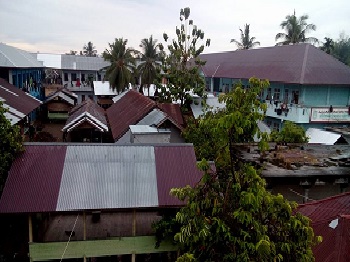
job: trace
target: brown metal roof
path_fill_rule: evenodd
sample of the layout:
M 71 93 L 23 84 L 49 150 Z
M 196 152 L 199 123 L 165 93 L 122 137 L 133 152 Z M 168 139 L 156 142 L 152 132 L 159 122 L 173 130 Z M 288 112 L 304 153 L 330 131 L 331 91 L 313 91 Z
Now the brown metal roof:
M 203 174 L 198 169 L 196 165 L 196 159 L 193 146 L 154 146 L 155 153 L 156 165 L 159 206 L 179 206 L 184 204 L 175 197 L 170 195 L 169 193 L 172 188 L 183 187 L 187 185 L 195 186 L 200 180 Z
M 4 80 L 5 79 L 0 78 L 0 97 L 5 100 L 3 103 L 6 104 L 11 107 L 24 114 L 25 115 L 27 115 L 35 109 L 40 106 L 41 102 L 35 98 L 24 92 L 18 88 Z
M 278 46 L 256 49 L 240 50 L 222 53 L 204 54 L 200 57 L 207 63 L 202 69 L 206 77 L 234 78 L 235 79 L 248 79 L 254 76 L 263 79 L 267 79 L 272 82 L 278 82 L 300 84 L 316 84 L 323 85 L 327 84 L 334 85 L 350 85 L 350 68 L 330 55 L 312 45 L 306 44 L 297 44 L 299 45 Z
M 129 90 L 126 94 L 117 101 L 109 108 L 107 110 L 107 116 L 112 133 L 113 138 L 116 140 L 125 134 L 128 130 L 130 125 L 135 125 L 140 121 L 150 112 L 155 108 L 158 108 L 166 114 L 169 120 L 173 122 L 179 129 L 182 129 L 183 121 L 181 111 L 179 105 L 173 104 L 157 104 L 156 102 L 134 90 Z
M 32 212 L 46 212 L 56 210 L 56 205 L 58 197 L 66 152 L 66 146 L 59 145 L 55 146 L 26 146 L 24 152 L 18 157 L 14 161 L 10 170 L 8 176 L 0 202 L 0 212 L 5 213 Z
M 13 162 L 0 202 L 0 213 L 50 212 L 58 211 L 123 209 L 134 208 L 146 208 L 169 207 L 184 205 L 179 200 L 169 195 L 170 189 L 175 187 L 194 186 L 202 176 L 196 167 L 196 160 L 192 144 L 140 145 L 120 146 L 113 144 L 59 143 L 25 143 L 26 151 Z
M 65 125 L 64 130 L 69 130 L 73 126 L 77 124 L 81 124 L 85 121 L 91 122 L 103 130 L 106 131 L 108 130 L 106 117 L 105 115 L 105 111 L 92 100 L 88 99 L 77 105 L 70 111 L 68 120 L 67 121 Z
M 298 207 L 297 211 L 311 219 L 315 235 L 319 235 L 323 237 L 323 242 L 313 248 L 313 252 L 317 261 L 331 261 L 344 262 L 348 261 L 349 252 L 348 251 L 350 247 L 350 235 L 348 229 L 350 225 L 350 193 L 349 192 L 321 200 L 303 204 Z M 335 228 L 330 228 L 330 222 L 337 219 L 337 224 Z

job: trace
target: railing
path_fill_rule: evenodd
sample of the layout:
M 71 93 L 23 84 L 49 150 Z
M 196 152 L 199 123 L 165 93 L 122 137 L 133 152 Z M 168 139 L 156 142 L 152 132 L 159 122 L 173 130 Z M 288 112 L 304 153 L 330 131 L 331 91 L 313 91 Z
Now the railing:
M 48 112 L 48 118 L 51 120 L 67 120 L 69 115 L 68 116 L 68 112 L 60 113 L 56 113 Z
M 277 119 L 292 121 L 296 123 L 309 123 L 310 121 L 311 108 L 309 108 L 299 104 L 287 104 L 279 102 L 266 100 L 267 106 L 267 110 L 266 115 L 270 117 L 279 118 Z
M 99 257 L 111 255 L 140 254 L 158 253 L 172 251 L 176 251 L 178 247 L 169 242 L 162 242 L 159 248 L 155 248 L 156 240 L 154 236 L 139 236 L 135 237 L 115 237 L 107 240 L 79 241 L 74 241 L 69 243 L 64 256 L 64 259 L 89 257 Z M 41 261 L 57 259 L 61 259 L 63 253 L 68 242 L 52 242 L 50 243 L 29 243 L 29 249 L 30 261 Z

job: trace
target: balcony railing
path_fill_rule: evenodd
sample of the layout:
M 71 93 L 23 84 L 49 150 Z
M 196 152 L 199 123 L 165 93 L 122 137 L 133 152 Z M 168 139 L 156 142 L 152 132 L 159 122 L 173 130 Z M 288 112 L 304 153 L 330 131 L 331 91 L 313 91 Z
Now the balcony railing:
M 292 121 L 296 123 L 309 123 L 310 120 L 311 108 L 303 106 L 304 105 L 298 104 L 288 104 L 282 103 L 278 101 L 272 101 L 266 100 L 267 106 L 267 110 L 266 115 L 270 117 L 279 118 L 277 119 Z

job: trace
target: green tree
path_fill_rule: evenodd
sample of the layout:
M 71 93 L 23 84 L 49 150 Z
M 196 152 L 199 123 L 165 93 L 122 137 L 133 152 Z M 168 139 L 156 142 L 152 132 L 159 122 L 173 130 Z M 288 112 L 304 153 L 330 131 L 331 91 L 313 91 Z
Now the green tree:
M 326 52 L 327 54 L 331 54 L 334 49 L 334 43 L 332 39 L 327 37 L 323 38 L 325 39 L 325 41 L 321 47 L 319 48 L 322 50 Z
M 314 37 L 306 37 L 306 35 L 309 31 L 313 30 L 314 31 L 316 30 L 316 26 L 313 24 L 307 24 L 306 20 L 309 18 L 308 15 L 304 15 L 297 18 L 294 11 L 294 15 L 288 15 L 286 16 L 286 20 L 281 23 L 282 30 L 283 29 L 285 29 L 286 33 L 278 33 L 275 38 L 276 41 L 281 40 L 283 41 L 277 43 L 277 45 L 286 45 L 298 43 L 302 42 L 317 43 L 318 43 L 318 39 Z
M 0 100 L 0 196 L 1 194 L 1 190 L 3 185 L 6 180 L 8 171 L 14 158 L 19 152 L 23 151 L 23 140 L 17 125 L 11 125 L 10 121 L 6 119 L 5 114 L 7 111 L 3 106 L 2 102 Z
M 314 261 L 311 247 L 321 239 L 314 236 L 309 219 L 298 213 L 294 214 L 296 203 L 285 200 L 282 195 L 273 195 L 266 190 L 266 183 L 259 175 L 258 171 L 251 165 L 243 162 L 237 149 L 241 142 L 247 142 L 252 141 L 254 135 L 259 133 L 256 122 L 264 117 L 266 106 L 256 99 L 257 95 L 268 86 L 268 82 L 253 78 L 250 81 L 250 89 L 244 90 L 239 83 L 235 89 L 222 98 L 226 105 L 226 109 L 206 115 L 199 120 L 197 128 L 201 129 L 210 128 L 211 135 L 215 135 L 217 140 L 224 149 L 218 150 L 215 146 L 212 153 L 215 157 L 216 171 L 212 170 L 208 162 L 204 159 L 199 163 L 199 167 L 204 173 L 202 180 L 193 188 L 189 187 L 172 189 L 171 194 L 187 202 L 186 206 L 180 209 L 173 218 L 167 217 L 154 225 L 158 240 L 168 237 L 173 237 L 184 253 L 178 261 L 194 260 L 199 261 Z M 262 135 L 260 146 L 262 150 L 266 149 L 267 135 Z M 202 141 L 206 140 L 206 134 L 203 134 Z
M 290 121 L 285 121 L 283 126 L 280 132 L 279 132 L 275 130 L 271 133 L 270 137 L 272 142 L 276 142 L 295 143 L 306 143 L 308 142 L 308 138 L 304 129 L 296 124 Z
M 149 93 L 149 88 L 151 84 L 153 84 L 157 76 L 159 70 L 160 64 L 160 56 L 158 50 L 157 40 L 154 40 L 152 35 L 148 39 L 146 38 L 142 39 L 140 47 L 142 48 L 141 57 L 141 62 L 137 69 L 140 72 L 141 76 L 141 82 L 142 84 L 146 84 L 148 88 L 148 95 Z
M 239 41 L 235 39 L 231 39 L 230 43 L 231 42 L 233 42 L 237 45 L 238 49 L 251 49 L 258 45 L 260 45 L 260 42 L 256 41 L 255 37 L 250 37 L 250 28 L 249 30 L 250 25 L 249 24 L 245 24 L 244 27 L 244 31 L 241 29 L 239 29 L 241 33 L 241 41 Z
M 342 33 L 337 41 L 334 42 L 334 47 L 331 53 L 332 55 L 340 61 L 350 66 L 350 38 L 343 33 Z
M 84 44 L 83 51 L 84 56 L 91 57 L 95 57 L 97 56 L 97 52 L 96 48 L 93 44 L 93 43 L 89 41 L 85 46 Z
M 107 48 L 103 53 L 103 58 L 111 63 L 111 65 L 107 67 L 105 78 L 109 81 L 110 85 L 113 90 L 117 90 L 117 92 L 121 92 L 127 87 L 129 83 L 133 82 L 132 74 L 134 70 L 135 66 L 135 59 L 133 55 L 134 51 L 126 47 L 127 43 L 127 40 L 122 38 L 116 39 L 114 43 L 109 43 L 109 51 Z
M 159 90 L 159 94 L 161 101 L 180 101 L 181 107 L 188 104 L 187 102 L 191 101 L 191 92 L 200 96 L 203 96 L 205 89 L 205 83 L 204 79 L 200 74 L 200 67 L 206 63 L 204 61 L 200 60 L 199 55 L 203 52 L 205 47 L 210 45 L 210 39 L 204 40 L 204 32 L 192 23 L 194 21 L 189 19 L 190 13 L 190 8 L 187 7 L 180 10 L 180 28 L 176 27 L 176 38 L 172 40 L 168 40 L 171 42 L 167 47 L 169 53 L 163 60 L 163 65 L 162 69 L 165 75 L 160 76 L 167 78 L 167 87 L 163 86 L 159 80 L 157 86 Z M 163 37 L 167 43 L 168 39 L 168 35 L 164 32 Z M 163 49 L 163 45 L 160 45 L 161 52 Z

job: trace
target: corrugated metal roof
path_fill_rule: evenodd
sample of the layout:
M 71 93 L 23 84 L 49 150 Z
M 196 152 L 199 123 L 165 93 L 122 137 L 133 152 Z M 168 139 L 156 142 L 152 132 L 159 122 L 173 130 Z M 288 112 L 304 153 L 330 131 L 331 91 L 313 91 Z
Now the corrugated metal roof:
M 308 128 L 306 132 L 306 136 L 310 138 L 309 139 L 308 143 L 313 144 L 317 144 L 332 145 L 342 136 L 339 134 L 337 134 L 333 132 L 328 131 L 315 128 Z
M 8 119 L 16 118 L 20 120 L 22 119 L 31 112 L 35 109 L 40 106 L 41 102 L 35 98 L 29 95 L 18 88 L 9 83 L 5 79 L 0 78 L 0 100 L 4 103 L 4 107 L 8 107 L 11 114 Z
M 63 54 L 61 58 L 61 69 L 74 70 L 98 71 L 105 67 L 110 65 L 110 62 L 106 62 L 103 57 L 88 57 L 76 55 L 67 55 Z
M 144 96 L 138 92 L 134 90 L 130 90 L 117 100 L 111 107 L 107 109 L 107 116 L 111 129 L 113 138 L 116 140 L 122 137 L 128 130 L 130 125 L 134 125 L 138 123 L 152 111 L 153 109 L 158 108 L 165 113 L 168 119 L 176 126 L 180 129 L 182 129 L 183 120 L 181 112 L 179 105 L 175 104 L 158 104 L 149 98 Z
M 157 126 L 166 119 L 166 114 L 158 109 L 153 109 L 150 113 L 145 116 L 142 120 L 137 123 L 137 125 L 153 125 Z
M 114 96 L 118 95 L 118 94 L 117 90 L 112 90 L 108 81 L 93 81 L 94 90 L 94 94 L 98 96 L 100 95 L 105 96 Z
M 7 45 L 3 43 L 0 43 L 0 67 L 7 67 L 34 68 L 40 68 L 44 67 L 42 63 L 36 60 L 34 56 L 33 56 L 28 52 L 19 49 L 12 46 Z
M 158 196 L 159 202 L 159 206 L 176 206 L 183 205 L 183 202 L 179 201 L 176 197 L 170 195 L 169 193 L 172 188 L 185 187 L 183 186 L 189 185 L 194 186 L 200 181 L 202 174 L 197 168 L 196 163 L 196 159 L 193 146 L 190 144 L 186 146 L 154 146 L 155 153 L 157 173 Z
M 48 212 L 55 211 L 61 180 L 66 151 L 66 147 L 61 145 L 53 146 L 25 146 L 25 152 L 15 159 L 9 172 L 8 176 L 0 202 L 0 213 L 42 212 Z
M 344 262 L 348 261 L 350 244 L 350 235 L 348 229 L 350 225 L 350 192 L 348 192 L 343 194 L 301 205 L 298 207 L 297 211 L 311 219 L 315 235 L 319 235 L 323 237 L 323 241 L 312 249 L 316 260 L 317 261 L 333 261 Z M 330 223 L 338 218 L 338 223 L 335 228 L 330 228 Z
M 0 202 L 0 213 L 42 212 L 103 209 L 134 208 L 168 206 L 176 206 L 184 204 L 168 194 L 172 187 L 194 186 L 199 180 L 202 174 L 196 169 L 196 161 L 193 146 L 189 144 L 156 145 L 158 146 L 141 145 L 119 146 L 112 144 L 35 143 L 34 143 L 25 143 L 26 151 L 16 159 L 10 171 Z
M 206 77 L 215 77 L 241 79 L 248 79 L 253 76 L 263 79 L 267 79 L 271 82 L 277 82 L 301 84 L 317 84 L 346 85 L 350 85 L 350 68 L 336 59 L 332 56 L 327 54 L 323 51 L 311 45 L 305 44 L 299 44 L 295 45 L 277 46 L 256 49 L 240 50 L 222 53 L 204 54 L 200 58 L 206 61 L 206 65 L 202 67 L 203 72 Z
M 87 122 L 93 125 L 97 128 L 102 132 L 107 132 L 108 130 L 107 122 L 104 109 L 100 108 L 92 99 L 88 99 L 77 105 L 70 111 L 68 119 L 62 131 L 67 131 L 69 132 L 77 126 L 86 121 Z
M 138 207 L 154 207 L 158 206 L 157 188 L 156 180 L 155 159 L 153 147 L 149 146 L 136 147 L 120 146 L 76 146 L 72 147 L 68 147 L 63 173 L 61 186 L 57 206 L 58 211 L 89 209 L 125 208 Z

